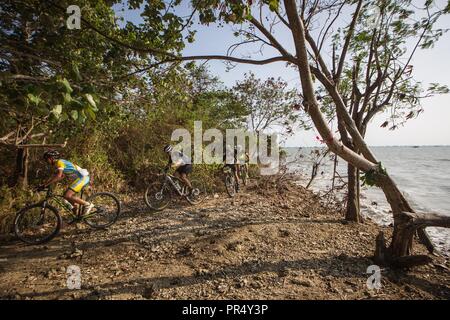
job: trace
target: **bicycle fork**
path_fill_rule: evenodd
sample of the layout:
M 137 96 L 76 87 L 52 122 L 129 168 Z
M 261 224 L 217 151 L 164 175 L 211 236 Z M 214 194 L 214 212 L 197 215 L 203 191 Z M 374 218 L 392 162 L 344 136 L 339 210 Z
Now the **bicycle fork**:
M 44 201 L 42 204 L 41 210 L 40 213 L 40 219 L 38 223 L 38 225 L 42 225 L 44 222 L 45 208 L 46 210 L 47 205 L 47 201 Z

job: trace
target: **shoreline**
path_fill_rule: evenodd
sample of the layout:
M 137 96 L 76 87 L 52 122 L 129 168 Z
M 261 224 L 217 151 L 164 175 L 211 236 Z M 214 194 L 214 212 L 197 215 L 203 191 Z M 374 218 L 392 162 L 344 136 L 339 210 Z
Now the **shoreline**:
M 387 207 L 379 207 L 379 204 L 373 204 L 373 199 L 371 199 L 362 190 L 361 197 L 361 214 L 364 219 L 368 219 L 377 225 L 385 227 L 389 227 L 393 226 L 393 218 L 389 208 Z M 429 227 L 424 230 L 430 238 L 437 252 L 444 257 L 450 258 L 450 232 L 447 228 Z M 319 187 L 310 189 L 319 194 L 326 191 Z M 302 186 L 305 181 L 303 177 L 296 181 Z M 341 200 L 344 195 L 338 192 L 337 195 Z

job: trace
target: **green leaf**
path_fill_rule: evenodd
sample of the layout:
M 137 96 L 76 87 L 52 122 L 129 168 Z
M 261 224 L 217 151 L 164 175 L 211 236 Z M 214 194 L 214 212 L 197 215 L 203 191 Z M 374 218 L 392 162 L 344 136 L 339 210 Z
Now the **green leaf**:
M 71 93 L 65 93 L 63 94 L 64 102 L 64 103 L 69 104 L 67 103 L 71 103 L 73 99 L 72 98 L 70 94 Z
M 43 100 L 39 98 L 40 97 L 33 95 L 35 94 L 29 93 L 27 95 L 28 101 L 32 103 L 37 106 L 38 106 L 41 101 Z
M 71 114 L 71 118 L 74 120 L 77 120 L 78 118 L 78 111 L 76 110 L 72 110 L 70 116 Z
M 69 117 L 68 117 L 67 113 L 62 113 L 61 118 L 60 116 L 60 121 L 63 122 L 67 120 L 68 120 Z
M 72 93 L 73 91 L 73 90 L 70 85 L 70 84 L 66 78 L 65 78 L 58 80 L 58 84 L 59 83 L 63 86 L 67 93 Z
M 82 80 L 82 77 L 79 70 L 78 66 L 75 63 L 72 68 L 73 70 L 73 72 L 77 80 L 80 81 Z
M 93 111 L 97 111 L 96 101 L 95 103 L 94 99 L 91 94 L 85 94 L 85 96 L 87 100 L 88 101 L 90 106 L 92 107 Z
M 378 162 L 377 167 L 378 168 L 368 171 L 361 176 L 362 184 L 362 186 L 368 185 L 369 186 L 375 186 L 377 181 L 377 176 L 381 174 L 382 175 L 387 175 L 387 171 L 386 170 L 383 166 L 381 162 Z
M 84 110 L 81 110 L 81 112 L 79 114 L 78 120 L 80 123 L 84 123 L 87 117 L 86 116 Z
M 52 109 L 51 113 L 57 118 L 59 118 L 62 112 L 62 105 L 57 105 Z
M 96 119 L 96 117 L 95 112 L 90 108 L 89 108 L 85 109 L 85 110 L 90 118 L 94 120 Z
M 277 12 L 279 7 L 279 0 L 270 0 L 269 3 L 269 9 L 274 12 Z

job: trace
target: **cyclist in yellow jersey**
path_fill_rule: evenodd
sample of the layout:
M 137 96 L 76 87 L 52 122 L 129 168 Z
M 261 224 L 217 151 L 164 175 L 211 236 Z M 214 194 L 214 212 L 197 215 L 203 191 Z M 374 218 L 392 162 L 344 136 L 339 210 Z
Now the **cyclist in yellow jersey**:
M 79 192 L 89 183 L 90 179 L 88 171 L 83 169 L 69 161 L 60 158 L 59 152 L 54 150 L 50 150 L 44 153 L 44 160 L 49 164 L 55 167 L 57 170 L 56 174 L 40 187 L 46 187 L 63 179 L 64 178 L 64 174 L 72 176 L 75 178 L 70 185 L 64 194 L 64 198 L 70 202 L 73 206 L 73 212 L 76 213 L 78 205 L 83 205 L 85 209 L 85 214 L 87 214 L 93 209 L 94 205 L 75 196 L 75 194 Z

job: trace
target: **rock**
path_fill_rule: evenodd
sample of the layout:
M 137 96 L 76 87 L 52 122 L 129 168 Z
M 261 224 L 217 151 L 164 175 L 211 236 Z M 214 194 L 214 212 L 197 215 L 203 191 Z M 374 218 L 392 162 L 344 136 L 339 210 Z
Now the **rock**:
M 56 258 L 61 260 L 63 259 L 67 259 L 69 258 L 69 254 L 68 253 L 64 253 L 60 255 Z
M 248 285 L 248 281 L 245 279 L 243 279 L 239 281 L 236 285 L 237 288 L 243 288 L 247 286 Z
M 306 287 L 311 287 L 313 286 L 313 282 L 311 280 L 302 278 L 296 278 L 291 281 L 294 284 Z
M 262 284 L 258 282 L 252 282 L 251 285 L 252 288 L 256 289 L 260 289 L 262 288 Z
M 160 251 L 160 247 L 158 246 L 152 246 L 150 250 L 152 252 L 159 252 Z
M 186 256 L 187 255 L 192 254 L 193 250 L 189 245 L 188 245 L 184 247 L 179 250 L 178 253 L 180 255 Z
M 242 248 L 242 246 L 240 242 L 239 241 L 237 242 L 229 243 L 227 246 L 227 250 L 232 251 L 240 251 Z
M 71 254 L 68 256 L 71 258 L 82 257 L 83 255 L 83 251 L 81 249 L 75 248 Z
M 355 287 L 357 286 L 357 283 L 354 282 L 350 280 L 345 280 L 344 283 L 345 284 Z
M 49 279 L 52 278 L 58 274 L 58 271 L 55 269 L 50 269 L 50 270 L 46 272 L 44 276 Z
M 280 237 L 288 237 L 290 234 L 290 232 L 286 229 L 280 229 L 279 232 Z
M 73 294 L 71 295 L 73 299 L 80 299 L 82 295 L 80 294 L 82 293 L 77 292 L 73 292 L 75 293 L 71 293 Z
M 351 288 L 347 288 L 343 291 L 346 293 L 354 293 L 354 292 Z
M 201 276 L 208 275 L 210 271 L 207 269 L 198 269 L 195 271 L 195 275 L 197 276 Z
M 220 293 L 224 293 L 226 292 L 228 287 L 227 286 L 226 284 L 219 284 L 216 289 L 218 289 L 216 290 Z
M 285 210 L 290 209 L 291 209 L 291 206 L 288 204 L 285 203 L 280 206 L 282 209 L 287 209 Z

